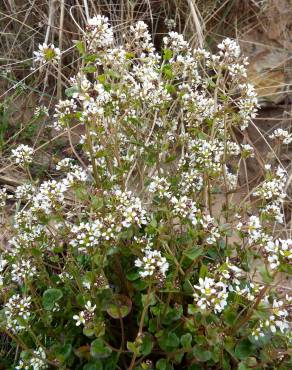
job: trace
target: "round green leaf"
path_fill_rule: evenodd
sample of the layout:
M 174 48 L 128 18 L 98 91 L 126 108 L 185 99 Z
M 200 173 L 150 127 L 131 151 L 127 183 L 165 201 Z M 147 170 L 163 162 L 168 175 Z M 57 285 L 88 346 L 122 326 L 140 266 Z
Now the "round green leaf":
M 129 314 L 132 308 L 132 302 L 127 296 L 119 294 L 115 294 L 112 299 L 112 302 L 108 305 L 107 312 L 112 318 L 116 319 L 123 318 Z
M 244 339 L 237 344 L 235 348 L 235 354 L 237 358 L 241 360 L 246 358 L 255 353 L 255 347 L 248 339 Z
M 49 288 L 51 289 L 47 289 L 43 294 L 42 300 L 43 306 L 45 309 L 49 311 L 52 310 L 56 302 L 62 298 L 63 296 L 63 294 L 61 290 L 59 289 Z
M 106 345 L 105 344 L 102 339 L 98 338 L 91 343 L 91 345 L 90 352 L 92 357 L 99 359 L 106 358 L 110 356 L 112 352 L 111 348 L 110 348 Z

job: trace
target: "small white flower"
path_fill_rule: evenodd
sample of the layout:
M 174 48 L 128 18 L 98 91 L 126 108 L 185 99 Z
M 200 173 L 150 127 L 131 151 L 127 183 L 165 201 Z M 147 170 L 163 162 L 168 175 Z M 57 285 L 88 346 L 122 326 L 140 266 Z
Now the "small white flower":
M 272 139 L 277 139 L 283 142 L 283 144 L 287 144 L 287 145 L 291 143 L 292 141 L 292 134 L 288 134 L 290 133 L 286 130 L 284 130 L 280 128 L 279 129 L 275 129 L 273 133 L 268 137 Z
M 6 187 L 2 187 L 1 189 L 0 187 L 0 207 L 5 207 L 6 203 L 8 199 L 12 198 L 12 196 L 8 194 L 7 189 Z
M 80 326 L 82 324 L 84 325 L 85 324 L 84 311 L 81 311 L 78 315 L 74 315 L 73 318 L 75 321 L 76 319 L 76 326 Z
M 34 52 L 35 58 L 34 56 L 34 61 L 35 63 L 44 64 L 48 62 L 54 63 L 55 64 L 59 61 L 61 53 L 59 48 L 56 47 L 52 44 L 48 44 L 44 43 L 43 44 L 39 44 L 39 50 Z
M 92 305 L 91 301 L 87 301 L 85 305 L 85 308 L 90 312 L 94 312 L 96 308 L 96 305 L 92 306 Z
M 31 163 L 33 159 L 33 155 L 34 151 L 33 148 L 23 144 L 20 144 L 17 148 L 12 150 L 12 155 L 14 159 L 16 164 L 21 165 L 27 165 Z

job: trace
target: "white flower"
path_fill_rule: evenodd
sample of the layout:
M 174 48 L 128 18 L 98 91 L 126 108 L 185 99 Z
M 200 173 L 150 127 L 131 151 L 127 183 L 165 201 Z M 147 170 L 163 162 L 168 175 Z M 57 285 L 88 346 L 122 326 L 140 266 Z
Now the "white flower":
M 194 169 L 191 169 L 187 172 L 182 172 L 181 176 L 181 180 L 179 186 L 180 189 L 182 194 L 186 194 L 194 192 L 199 191 L 202 189 L 203 185 L 203 179 L 201 175 L 198 171 Z
M 15 190 L 15 198 L 18 199 L 26 201 L 32 200 L 31 199 L 36 189 L 35 188 L 32 184 L 22 184 L 24 185 L 17 186 Z
M 85 310 L 80 312 L 79 313 L 78 315 L 74 315 L 72 319 L 76 320 L 76 326 L 85 325 L 91 321 L 94 317 L 94 312 L 96 308 L 96 305 L 92 306 L 92 305 L 91 301 L 87 301 L 85 305 Z
M 49 112 L 47 107 L 43 105 L 39 106 L 38 105 L 35 109 L 34 114 L 36 117 L 40 117 L 40 116 L 44 115 L 48 117 L 49 116 Z
M 23 144 L 20 144 L 17 148 L 12 150 L 12 155 L 14 159 L 16 164 L 21 165 L 27 165 L 31 163 L 33 159 L 33 155 L 34 151 L 33 148 Z
M 147 247 L 141 251 L 144 253 L 143 259 L 139 259 L 139 258 L 135 260 L 135 266 L 139 268 L 140 269 L 139 274 L 142 278 L 151 277 L 151 276 L 160 278 L 160 275 L 165 276 L 167 271 L 168 271 L 169 265 L 166 259 L 166 258 L 161 256 L 161 252 L 156 250 L 151 250 L 151 247 Z
M 87 301 L 85 305 L 85 309 L 86 307 L 87 311 L 92 312 L 94 312 L 96 308 L 96 305 L 92 306 L 92 305 L 91 301 Z
M 54 118 L 57 120 L 53 123 L 53 127 L 57 130 L 61 130 L 62 128 L 66 128 L 68 123 L 68 119 L 75 111 L 76 113 L 77 106 L 76 102 L 72 99 L 71 100 L 67 99 L 65 100 L 60 100 L 58 104 L 56 104 L 55 109 Z
M 136 224 L 137 226 L 142 227 L 142 225 L 146 225 L 148 223 L 146 210 L 143 209 L 141 200 L 137 197 L 134 197 L 131 192 L 123 192 L 118 189 L 113 192 L 113 194 L 118 203 L 117 208 L 121 216 L 121 226 L 127 228 L 131 226 Z
M 53 44 L 49 44 L 43 43 L 44 44 L 39 44 L 39 50 L 34 52 L 35 57 L 34 58 L 34 62 L 37 63 L 44 64 L 48 62 L 54 63 L 55 64 L 59 61 L 61 53 L 59 48 L 55 47 Z
M 224 58 L 228 60 L 237 59 L 239 58 L 241 53 L 239 45 L 236 42 L 236 41 L 229 39 L 231 38 L 226 38 L 217 46 L 220 51 L 219 50 L 219 55 Z
M 215 219 L 209 215 L 203 215 L 202 220 L 201 218 L 200 222 L 207 235 L 206 240 L 206 241 L 208 244 L 212 244 L 216 243 L 217 239 L 220 238 L 220 233 L 217 225 L 216 224 Z
M 22 297 L 18 294 L 14 294 L 8 301 L 4 306 L 7 324 L 7 328 L 14 332 L 18 332 L 23 330 L 26 328 L 23 322 L 28 322 L 31 314 L 30 308 L 31 304 L 31 297 L 26 297 L 24 296 Z
M 180 216 L 180 217 L 189 219 L 193 225 L 197 225 L 197 219 L 198 209 L 196 205 L 191 199 L 186 196 L 182 196 L 179 198 L 175 197 L 170 198 L 170 202 L 173 206 L 173 211 L 174 215 Z
M 7 189 L 8 188 L 3 187 L 1 188 L 0 189 L 0 207 L 5 207 L 6 203 L 8 199 L 12 198 L 12 196 L 8 194 Z
M 113 31 L 108 21 L 107 17 L 100 15 L 98 15 L 88 20 L 88 24 L 86 28 L 86 40 L 89 50 L 96 52 L 99 49 L 108 48 L 113 42 Z
M 254 156 L 254 149 L 251 145 L 247 144 L 241 144 L 242 151 L 241 154 L 244 158 L 249 158 L 247 157 L 253 158 Z
M 75 321 L 76 319 L 76 326 L 80 326 L 82 324 L 84 325 L 85 324 L 85 320 L 84 315 L 85 315 L 84 311 L 81 311 L 78 315 L 74 315 L 73 318 Z
M 58 182 L 54 180 L 50 180 L 42 183 L 40 187 L 32 199 L 33 207 L 32 209 L 37 212 L 44 212 L 45 214 L 49 214 L 56 208 L 61 206 L 64 200 L 64 194 L 68 189 L 68 185 L 63 181 Z
M 165 18 L 164 23 L 169 30 L 174 29 L 176 27 L 176 23 L 174 19 L 169 18 Z
M 216 313 L 222 312 L 227 304 L 228 293 L 227 290 L 227 285 L 222 282 L 217 282 L 212 278 L 204 277 L 206 278 L 199 278 L 199 285 L 194 285 L 194 288 L 199 291 L 199 293 L 195 292 L 193 295 L 195 300 L 200 308 L 203 310 L 212 309 Z
M 160 177 L 157 176 L 153 177 L 151 182 L 149 185 L 149 192 L 152 193 L 156 193 L 159 197 L 164 198 L 170 198 L 171 196 L 170 189 L 170 185 L 168 181 L 163 177 Z
M 189 48 L 189 43 L 185 40 L 183 35 L 176 32 L 170 31 L 172 32 L 169 32 L 168 36 L 163 38 L 163 43 L 164 41 L 165 48 L 168 48 L 176 52 L 180 52 Z
M 15 368 L 17 370 L 41 370 L 46 369 L 49 367 L 48 366 L 45 360 L 46 360 L 46 354 L 43 348 L 39 347 L 38 349 L 34 351 L 29 359 L 20 359 L 20 360 L 18 364 Z
M 273 133 L 270 136 L 269 134 L 269 138 L 274 139 L 278 139 L 282 141 L 284 145 L 285 144 L 290 144 L 292 141 L 292 134 L 288 134 L 290 133 L 286 130 L 284 130 L 280 128 L 279 129 L 275 129 Z
M 37 272 L 36 271 L 36 267 L 31 264 L 33 263 L 29 260 L 19 260 L 12 264 L 11 273 L 11 280 L 16 282 L 20 284 L 26 279 L 32 278 L 32 277 L 36 276 Z
M 283 300 L 273 299 L 272 303 L 272 307 L 266 307 L 271 313 L 266 320 L 260 320 L 257 328 L 255 328 L 252 334 L 257 341 L 260 337 L 264 337 L 267 331 L 269 331 L 273 334 L 276 334 L 278 330 L 283 334 L 289 331 L 290 326 L 288 320 L 289 314 L 285 307 Z M 266 305 L 270 306 L 269 301 L 265 299 Z

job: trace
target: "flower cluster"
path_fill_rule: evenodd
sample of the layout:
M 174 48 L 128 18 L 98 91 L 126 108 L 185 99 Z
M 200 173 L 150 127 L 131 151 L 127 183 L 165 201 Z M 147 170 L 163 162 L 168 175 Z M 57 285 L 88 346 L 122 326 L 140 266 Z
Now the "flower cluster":
M 94 52 L 100 49 L 110 46 L 113 42 L 113 31 L 110 25 L 107 17 L 100 15 L 96 16 L 88 20 L 88 24 L 86 28 L 86 40 L 88 49 Z
M 209 215 L 203 215 L 203 216 L 200 220 L 200 224 L 201 224 L 206 233 L 206 240 L 207 244 L 212 244 L 216 243 L 217 239 L 220 237 L 220 233 L 218 227 L 214 218 Z
M 11 195 L 8 194 L 7 189 L 8 188 L 3 187 L 1 188 L 0 189 L 0 207 L 5 207 L 6 203 L 9 198 L 11 198 Z
M 68 189 L 67 185 L 63 182 L 58 182 L 55 180 L 50 180 L 42 183 L 38 191 L 32 199 L 33 209 L 36 212 L 42 212 L 46 214 L 50 214 L 52 210 L 57 208 L 61 206 L 64 200 L 64 194 Z
M 27 201 L 31 200 L 33 196 L 35 191 L 35 187 L 32 184 L 28 183 L 26 184 L 20 185 L 16 187 L 15 192 L 15 198 L 21 200 Z
M 17 261 L 11 265 L 11 280 L 20 284 L 26 279 L 30 279 L 34 277 L 37 273 L 36 271 L 36 267 L 31 264 L 33 263 L 29 260 L 20 260 L 22 261 Z
M 20 359 L 19 363 L 18 364 L 15 368 L 15 370 L 30 370 L 28 369 L 37 370 L 41 370 L 49 368 L 46 362 L 46 354 L 43 348 L 39 347 L 38 349 L 33 351 L 32 355 L 27 359 Z
M 31 315 L 30 306 L 31 308 L 31 297 L 27 297 L 23 296 L 22 298 L 19 294 L 14 294 L 8 301 L 4 306 L 7 323 L 7 328 L 14 332 L 18 332 L 26 329 L 26 324 L 27 326 Z
M 198 221 L 197 220 L 198 209 L 196 204 L 191 199 L 186 196 L 182 196 L 178 198 L 177 197 L 173 197 L 169 200 L 173 206 L 173 214 L 182 217 L 182 218 L 190 220 L 193 225 L 196 225 Z
M 96 221 L 86 223 L 82 222 L 78 225 L 74 225 L 71 229 L 71 234 L 72 232 L 73 237 L 70 243 L 73 247 L 78 247 L 78 251 L 85 251 L 91 248 L 97 247 L 99 245 L 102 232 L 103 223 L 99 220 L 94 220 Z
M 199 278 L 199 285 L 194 285 L 194 288 L 198 291 L 193 294 L 195 300 L 197 304 L 200 309 L 205 310 L 212 309 L 216 313 L 222 312 L 227 304 L 228 293 L 226 284 L 220 281 L 216 281 L 212 278 L 207 277 L 203 278 Z
M 171 197 L 170 186 L 169 182 L 165 179 L 166 178 L 156 176 L 151 179 L 151 183 L 149 185 L 149 192 L 152 193 L 156 194 L 160 197 L 169 199 Z
M 191 168 L 190 170 L 186 172 L 182 172 L 181 176 L 181 180 L 179 186 L 180 189 L 182 194 L 187 194 L 201 191 L 201 190 L 203 186 L 203 179 L 201 175 L 198 170 Z
M 249 158 L 247 157 L 253 158 L 254 156 L 254 148 L 249 144 L 241 144 L 241 154 L 243 158 Z
M 143 209 L 142 202 L 138 197 L 134 197 L 131 192 L 123 192 L 120 190 L 115 190 L 114 195 L 115 201 L 117 202 L 116 206 L 121 216 L 121 227 L 129 228 L 131 226 L 136 224 L 138 227 L 142 227 L 142 225 L 146 225 L 148 221 L 147 220 L 147 213 L 145 209 Z
M 238 59 L 241 53 L 239 45 L 233 40 L 229 39 L 231 38 L 227 38 L 223 40 L 222 43 L 218 44 L 219 54 L 222 58 L 233 61 L 234 59 Z
M 33 148 L 23 144 L 20 144 L 17 148 L 12 150 L 12 156 L 16 164 L 21 165 L 26 165 L 30 164 L 33 160 L 33 155 L 34 151 Z
M 264 204 L 261 210 L 262 213 L 268 215 L 273 218 L 278 222 L 283 223 L 283 218 L 282 205 L 286 196 L 285 190 L 287 179 L 287 172 L 280 167 L 278 167 L 274 176 L 269 170 L 267 173 L 266 180 L 254 191 L 253 195 L 261 198 Z
M 264 248 L 265 252 L 267 255 L 267 259 L 270 265 L 271 269 L 275 269 L 279 267 L 281 263 L 287 264 L 287 265 L 291 264 L 292 254 L 292 239 L 277 239 L 275 240 L 270 240 L 265 244 Z
M 161 277 L 165 277 L 166 273 L 169 268 L 169 264 L 166 259 L 166 258 L 162 256 L 160 251 L 156 250 L 151 250 L 151 247 L 147 247 L 142 250 L 144 255 L 141 260 L 140 258 L 135 260 L 135 266 L 140 269 L 139 274 L 142 278 L 152 277 L 157 279 L 161 279 Z
M 292 141 L 292 134 L 288 134 L 290 133 L 286 130 L 284 130 L 280 128 L 279 129 L 275 129 L 271 135 L 269 135 L 269 138 L 274 139 L 276 139 L 282 142 L 284 143 L 282 144 L 287 144 L 287 145 L 291 143 Z
M 269 312 L 268 317 L 264 320 L 260 320 L 257 326 L 253 330 L 252 334 L 256 340 L 258 340 L 263 337 L 270 331 L 273 335 L 278 331 L 284 333 L 289 330 L 290 326 L 288 320 L 289 314 L 284 305 L 283 300 L 279 300 L 273 299 L 271 308 L 267 299 L 266 302 L 265 307 Z M 289 297 L 287 297 L 289 302 Z

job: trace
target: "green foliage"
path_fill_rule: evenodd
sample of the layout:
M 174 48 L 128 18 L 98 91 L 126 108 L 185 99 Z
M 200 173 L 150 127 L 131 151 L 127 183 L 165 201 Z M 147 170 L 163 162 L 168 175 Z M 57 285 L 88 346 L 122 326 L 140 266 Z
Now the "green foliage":
M 43 293 L 42 302 L 44 308 L 49 311 L 53 309 L 55 304 L 63 297 L 63 294 L 61 290 L 60 289 L 56 289 L 50 288 L 52 289 L 48 289 Z

